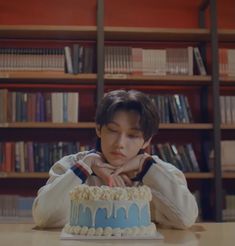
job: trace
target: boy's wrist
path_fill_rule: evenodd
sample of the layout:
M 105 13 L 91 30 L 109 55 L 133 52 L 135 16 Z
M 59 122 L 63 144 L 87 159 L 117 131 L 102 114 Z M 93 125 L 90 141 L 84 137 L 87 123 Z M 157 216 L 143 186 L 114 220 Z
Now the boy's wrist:
M 141 172 L 146 164 L 148 160 L 152 159 L 152 157 L 151 156 L 146 154 L 142 154 L 142 157 L 140 158 L 138 172 Z
M 137 174 L 135 178 L 132 179 L 132 181 L 142 181 L 143 178 L 153 164 L 156 163 L 154 159 L 150 156 L 145 157 L 147 158 L 143 158 L 143 161 L 138 174 Z
M 83 183 L 84 183 L 88 176 L 92 174 L 92 171 L 90 167 L 83 162 L 83 160 L 79 160 L 75 165 L 71 167 L 71 169 L 75 175 L 81 179 Z
M 99 154 L 93 153 L 91 154 L 90 154 L 86 156 L 82 159 L 83 163 L 85 164 L 90 168 L 92 168 L 92 164 L 94 163 L 94 160 L 99 158 L 99 159 L 101 158 Z

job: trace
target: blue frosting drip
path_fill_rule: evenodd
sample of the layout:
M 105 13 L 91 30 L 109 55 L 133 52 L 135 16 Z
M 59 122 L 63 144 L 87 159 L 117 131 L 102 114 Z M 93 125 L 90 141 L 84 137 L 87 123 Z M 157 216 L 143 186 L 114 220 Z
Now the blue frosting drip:
M 134 203 L 129 207 L 128 216 L 126 216 L 126 212 L 124 208 L 119 208 L 117 211 L 116 218 L 114 218 L 114 209 L 111 216 L 107 218 L 107 212 L 105 208 L 99 208 L 96 213 L 95 222 L 95 228 L 100 227 L 102 227 L 121 228 L 147 226 L 151 223 L 149 215 L 149 208 L 148 204 L 144 205 L 141 210 L 140 215 L 139 214 L 139 207 Z M 83 205 L 81 204 L 80 203 L 76 216 L 72 218 L 71 225 L 74 226 L 83 226 L 92 227 L 92 219 L 91 212 L 89 208 L 83 209 Z

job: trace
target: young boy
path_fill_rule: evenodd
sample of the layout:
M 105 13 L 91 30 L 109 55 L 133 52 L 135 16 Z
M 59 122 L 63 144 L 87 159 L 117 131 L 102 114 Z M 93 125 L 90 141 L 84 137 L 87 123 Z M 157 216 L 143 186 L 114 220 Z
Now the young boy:
M 196 220 L 198 213 L 198 208 L 195 199 L 188 189 L 185 177 L 182 172 L 172 165 L 161 160 L 156 155 L 152 156 L 143 151 L 149 145 L 152 138 L 156 133 L 158 129 L 159 120 L 156 108 L 150 99 L 143 93 L 133 90 L 129 91 L 119 90 L 108 92 L 98 107 L 96 114 L 96 132 L 98 137 L 96 150 L 82 152 L 64 157 L 53 165 L 49 172 L 50 177 L 47 182 L 47 184 L 40 189 L 33 205 L 33 215 L 35 223 L 41 227 L 63 227 L 68 220 L 70 199 L 69 198 L 69 192 L 75 186 L 84 183 L 89 185 L 128 186 L 139 185 L 143 184 L 149 186 L 152 191 L 153 198 L 151 202 L 151 212 L 152 220 L 158 223 L 168 226 L 176 228 L 184 229 L 191 226 Z

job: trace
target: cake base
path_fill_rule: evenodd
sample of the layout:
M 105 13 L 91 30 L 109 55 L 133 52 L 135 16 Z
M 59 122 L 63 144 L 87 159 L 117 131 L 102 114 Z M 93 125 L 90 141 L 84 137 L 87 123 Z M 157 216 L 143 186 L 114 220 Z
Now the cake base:
M 81 235 L 67 234 L 63 229 L 60 236 L 61 241 L 62 240 L 114 240 L 112 239 L 119 240 L 158 240 L 163 240 L 164 238 L 162 234 L 160 234 L 157 230 L 154 234 L 150 235 L 136 235 L 118 236 L 99 236 Z

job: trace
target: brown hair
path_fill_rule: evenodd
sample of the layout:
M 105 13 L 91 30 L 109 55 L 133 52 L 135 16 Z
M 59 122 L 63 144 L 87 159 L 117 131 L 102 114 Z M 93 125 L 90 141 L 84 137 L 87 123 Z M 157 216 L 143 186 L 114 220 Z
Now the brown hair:
M 143 133 L 145 142 L 151 137 L 157 133 L 159 125 L 159 118 L 156 106 L 147 95 L 139 91 L 133 90 L 126 91 L 124 90 L 115 90 L 107 93 L 101 101 L 101 102 L 98 106 L 96 113 L 96 124 L 101 126 L 108 124 L 112 119 L 114 115 L 118 110 L 135 111 L 140 115 L 140 128 Z

